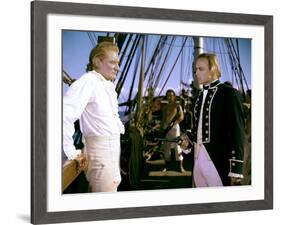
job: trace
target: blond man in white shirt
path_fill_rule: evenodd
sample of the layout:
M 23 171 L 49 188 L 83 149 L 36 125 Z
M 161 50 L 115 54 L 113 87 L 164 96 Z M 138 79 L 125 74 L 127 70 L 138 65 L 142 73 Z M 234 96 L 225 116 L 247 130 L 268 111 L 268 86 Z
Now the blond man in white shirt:
M 91 188 L 91 192 L 116 192 L 117 188 L 121 181 L 119 159 L 120 161 L 120 133 L 124 133 L 124 127 L 120 120 L 118 113 L 118 105 L 117 96 L 113 82 L 115 80 L 119 67 L 118 47 L 114 44 L 110 42 L 101 42 L 90 52 L 89 62 L 87 66 L 87 72 L 74 82 L 65 95 L 63 101 L 63 145 L 64 151 L 68 159 L 80 159 L 85 156 L 88 162 L 88 167 L 86 171 L 86 176 Z M 73 143 L 72 136 L 74 132 L 74 128 L 73 124 L 78 118 L 80 121 L 80 126 L 85 140 L 84 155 L 79 150 L 75 150 Z

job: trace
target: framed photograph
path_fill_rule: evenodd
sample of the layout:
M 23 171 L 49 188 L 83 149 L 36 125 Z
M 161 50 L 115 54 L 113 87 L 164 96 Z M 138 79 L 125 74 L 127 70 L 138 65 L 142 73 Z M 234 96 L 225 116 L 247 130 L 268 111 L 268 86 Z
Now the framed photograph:
M 273 205 L 273 17 L 268 15 L 256 15 L 121 6 L 39 1 L 33 1 L 31 5 L 32 70 L 31 79 L 31 119 L 31 147 L 31 220 L 32 224 L 105 220 L 197 214 L 272 209 Z M 175 104 L 180 105 L 184 116 L 179 126 L 179 134 L 192 130 L 196 97 L 202 88 L 195 78 L 196 71 L 195 60 L 200 53 L 208 53 L 217 55 L 221 68 L 221 82 L 237 90 L 243 100 L 245 119 L 245 136 L 243 181 L 238 185 L 216 186 L 195 188 L 193 176 L 193 153 L 186 150 L 177 155 L 175 150 L 169 153 L 173 163 L 168 165 L 162 143 L 174 143 L 179 146 L 183 139 L 163 137 L 163 130 L 157 128 L 162 126 L 163 115 L 156 113 L 172 105 L 168 97 L 168 91 L 175 93 Z M 67 159 L 63 149 L 63 98 L 69 87 L 84 74 L 91 50 L 102 41 L 114 42 L 119 49 L 118 72 L 114 82 L 119 104 L 118 112 L 121 120 L 125 126 L 125 134 L 121 136 L 120 174 L 122 179 L 117 192 L 91 192 L 84 171 L 78 169 L 79 161 Z M 83 136 L 76 122 L 73 137 L 74 144 L 77 149 L 83 149 Z M 230 166 L 241 162 L 232 156 Z M 230 173 L 237 175 L 233 168 Z M 132 122 L 137 129 L 132 129 Z

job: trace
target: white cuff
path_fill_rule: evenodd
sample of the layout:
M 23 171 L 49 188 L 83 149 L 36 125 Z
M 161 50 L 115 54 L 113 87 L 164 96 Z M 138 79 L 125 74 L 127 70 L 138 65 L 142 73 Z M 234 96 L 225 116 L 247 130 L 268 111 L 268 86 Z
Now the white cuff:
M 123 124 L 119 118 L 118 119 L 118 124 L 120 133 L 123 134 L 125 133 L 125 129 Z
M 67 155 L 68 160 L 74 160 L 80 153 L 81 155 L 81 150 L 72 150 L 74 151 L 66 152 L 65 153 L 66 157 Z
M 184 154 L 189 154 L 190 153 L 192 149 L 190 148 L 188 149 L 181 149 Z
M 230 177 L 239 178 L 243 179 L 244 178 L 242 174 L 240 174 L 229 172 L 228 176 Z

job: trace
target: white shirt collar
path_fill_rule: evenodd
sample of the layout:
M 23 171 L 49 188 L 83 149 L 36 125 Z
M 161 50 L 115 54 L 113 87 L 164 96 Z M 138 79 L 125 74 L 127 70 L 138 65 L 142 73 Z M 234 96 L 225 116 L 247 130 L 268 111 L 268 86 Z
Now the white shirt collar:
M 100 80 L 105 83 L 107 87 L 108 86 L 113 87 L 111 86 L 115 87 L 114 81 L 113 83 L 111 80 L 104 79 L 106 78 L 101 74 L 94 70 L 91 70 L 93 71 L 89 71 L 95 74 L 98 78 Z
M 88 72 L 94 73 L 101 81 L 107 81 L 102 74 L 101 74 L 94 70 Z
M 208 86 L 213 83 L 217 81 L 219 79 L 216 79 L 212 81 L 209 83 L 205 85 Z

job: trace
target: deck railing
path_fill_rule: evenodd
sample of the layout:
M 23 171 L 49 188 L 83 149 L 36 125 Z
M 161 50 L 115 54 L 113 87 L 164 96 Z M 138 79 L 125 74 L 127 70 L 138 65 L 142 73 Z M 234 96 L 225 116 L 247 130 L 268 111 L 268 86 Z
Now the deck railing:
M 74 160 L 67 160 L 63 165 L 63 179 L 62 192 L 64 192 L 69 185 L 74 181 L 81 172 L 77 169 L 78 165 L 78 162 Z

